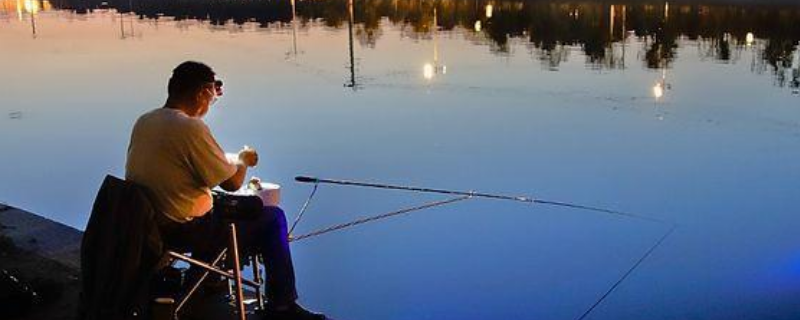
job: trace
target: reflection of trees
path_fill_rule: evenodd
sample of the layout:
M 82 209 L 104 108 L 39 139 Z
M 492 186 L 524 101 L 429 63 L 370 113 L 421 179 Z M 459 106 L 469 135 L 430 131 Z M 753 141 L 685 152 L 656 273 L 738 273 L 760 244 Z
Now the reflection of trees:
M 142 17 L 156 19 L 163 15 L 173 17 L 177 20 L 193 19 L 209 21 L 212 25 L 223 25 L 228 23 L 241 24 L 248 22 L 256 22 L 263 26 L 275 22 L 287 23 L 292 20 L 290 1 L 227 0 L 199 1 L 183 0 L 159 1 L 155 0 L 135 1 L 132 9 L 128 0 L 118 0 L 121 5 L 115 7 L 124 12 L 134 9 L 136 13 Z
M 430 38 L 433 27 L 445 31 L 459 29 L 463 32 L 483 34 L 496 52 L 509 52 L 509 39 L 516 38 L 528 41 L 537 55 L 551 67 L 555 67 L 566 58 L 567 47 L 580 47 L 589 64 L 601 67 L 612 67 L 625 64 L 616 62 L 614 55 L 614 43 L 624 41 L 630 30 L 645 43 L 643 62 L 649 68 L 667 67 L 674 60 L 680 37 L 700 41 L 702 55 L 724 61 L 735 59 L 745 46 L 744 39 L 749 32 L 766 41 L 761 55 L 773 70 L 785 67 L 787 57 L 791 57 L 800 38 L 800 5 L 757 5 L 697 4 L 689 1 L 672 3 L 667 7 L 663 1 L 641 1 L 625 0 L 615 4 L 591 1 L 543 0 L 355 0 L 355 36 L 362 45 L 375 46 L 382 33 L 381 21 L 385 19 L 402 27 L 403 36 L 419 39 Z M 137 0 L 133 9 L 129 0 L 111 0 L 108 5 L 124 12 L 134 9 L 142 18 L 157 18 L 162 15 L 183 19 L 207 20 L 214 24 L 257 22 L 263 26 L 276 22 L 285 23 L 291 20 L 290 0 Z M 303 21 L 320 20 L 328 27 L 343 28 L 347 21 L 347 0 L 297 0 L 297 14 Z M 59 7 L 84 12 L 100 6 L 101 0 L 62 0 Z M 484 9 L 487 4 L 493 4 L 493 15 L 487 18 Z M 482 27 L 480 31 L 472 31 L 477 20 Z M 436 11 L 437 26 L 433 26 L 434 7 Z
M 498 51 L 503 52 L 508 52 L 508 43 L 509 37 L 519 37 L 524 35 L 527 31 L 527 27 L 530 23 L 528 15 L 523 11 L 507 5 L 495 4 L 493 7 L 493 13 L 491 18 L 485 18 L 485 31 L 487 35 L 497 46 Z
M 672 29 L 670 25 L 663 23 L 660 27 L 654 30 L 648 37 L 646 44 L 645 62 L 648 68 L 666 68 L 670 67 L 670 63 L 675 59 L 676 53 L 678 46 L 676 41 L 678 34 Z
M 381 13 L 388 9 L 387 7 L 390 3 L 386 1 L 381 1 L 379 5 L 375 6 L 365 6 L 362 11 L 361 8 L 357 8 L 354 12 L 356 21 L 362 22 L 358 26 L 356 32 L 356 36 L 362 46 L 375 47 L 377 40 L 382 34 L 382 30 L 380 24 L 382 17 Z
M 795 89 L 800 88 L 800 66 L 794 65 L 799 62 L 795 62 L 794 52 L 798 49 L 795 40 L 777 38 L 768 40 L 763 49 L 761 58 L 762 64 L 765 63 L 771 67 L 771 71 L 775 76 L 776 85 L 783 87 L 787 85 Z M 762 71 L 766 68 L 763 67 L 759 69 Z

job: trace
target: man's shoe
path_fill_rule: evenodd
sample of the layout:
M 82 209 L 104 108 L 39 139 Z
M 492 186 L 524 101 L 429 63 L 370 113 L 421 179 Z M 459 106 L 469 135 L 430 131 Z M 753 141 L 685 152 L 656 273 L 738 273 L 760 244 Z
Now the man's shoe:
M 287 309 L 280 309 L 268 305 L 262 313 L 260 314 L 264 316 L 265 320 L 325 320 L 328 318 L 323 314 L 315 313 L 305 309 L 297 303 L 292 303 Z

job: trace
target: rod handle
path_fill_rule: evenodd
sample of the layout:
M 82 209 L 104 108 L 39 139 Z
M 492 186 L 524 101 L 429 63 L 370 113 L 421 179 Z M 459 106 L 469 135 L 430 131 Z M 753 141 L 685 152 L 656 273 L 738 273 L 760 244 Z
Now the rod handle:
M 319 180 L 318 178 L 303 176 L 296 176 L 295 179 L 295 181 L 303 183 L 315 183 L 319 182 Z

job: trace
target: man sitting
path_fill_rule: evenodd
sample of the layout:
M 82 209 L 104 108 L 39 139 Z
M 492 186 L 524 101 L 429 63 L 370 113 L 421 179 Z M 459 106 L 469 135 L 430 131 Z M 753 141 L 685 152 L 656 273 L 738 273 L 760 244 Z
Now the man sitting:
M 214 71 L 205 64 L 188 61 L 174 69 L 168 85 L 168 99 L 163 107 L 147 112 L 138 119 L 133 129 L 128 151 L 126 167 L 126 179 L 148 188 L 152 191 L 154 205 L 159 212 L 158 223 L 165 244 L 170 248 L 192 252 L 195 257 L 208 261 L 223 247 L 228 236 L 228 230 L 222 220 L 221 213 L 214 209 L 211 188 L 218 186 L 228 191 L 238 190 L 242 186 L 248 168 L 257 165 L 258 155 L 254 149 L 244 149 L 238 153 L 238 160 L 229 160 L 202 119 L 222 91 L 222 81 L 216 80 Z M 236 221 L 240 245 L 263 255 L 268 268 L 267 293 L 268 302 L 265 312 L 269 319 L 325 319 L 325 316 L 307 311 L 296 303 L 295 275 L 288 243 L 286 217 L 279 207 L 265 207 L 256 218 Z

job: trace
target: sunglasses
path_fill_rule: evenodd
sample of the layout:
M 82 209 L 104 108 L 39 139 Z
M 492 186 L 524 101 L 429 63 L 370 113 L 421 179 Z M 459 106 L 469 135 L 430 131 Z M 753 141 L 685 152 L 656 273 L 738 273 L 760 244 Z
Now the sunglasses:
M 216 80 L 210 83 L 212 83 L 213 84 L 216 96 L 222 96 L 223 94 L 223 81 L 221 80 Z

